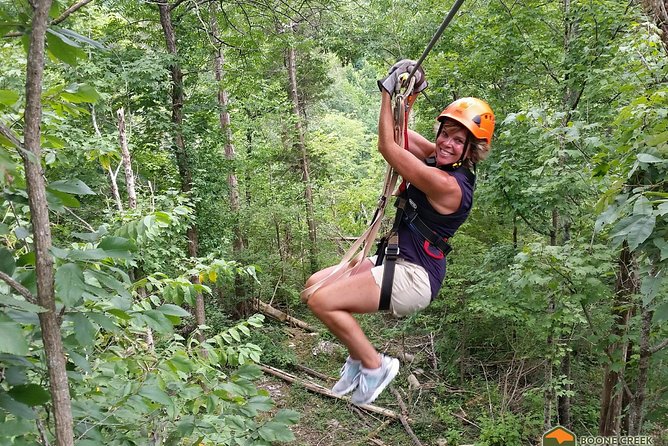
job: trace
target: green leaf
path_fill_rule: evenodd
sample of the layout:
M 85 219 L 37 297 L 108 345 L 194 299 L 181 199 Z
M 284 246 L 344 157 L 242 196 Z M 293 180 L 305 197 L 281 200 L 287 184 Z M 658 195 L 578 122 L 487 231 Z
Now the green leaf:
M 0 104 L 8 106 L 10 106 L 14 104 L 18 101 L 19 97 L 19 95 L 16 91 L 0 89 Z
M 664 239 L 656 237 L 653 240 L 654 245 L 660 250 L 660 261 L 662 261 L 668 258 L 668 242 Z
M 633 209 L 633 213 L 637 215 L 652 215 L 653 209 L 652 205 L 648 199 L 644 196 L 640 195 L 634 204 Z
M 653 321 L 657 323 L 662 322 L 668 320 L 668 302 L 666 302 L 660 305 L 654 310 Z
M 120 309 L 114 308 L 107 310 L 108 313 L 122 320 L 127 321 L 132 319 L 132 316 L 126 312 Z
M 667 141 L 668 141 L 668 132 L 663 132 L 661 133 L 647 136 L 645 140 L 646 144 L 650 146 L 656 146 Z
M 81 346 L 89 346 L 94 344 L 97 329 L 83 313 L 67 314 L 67 318 L 73 322 L 74 330 L 74 335 Z
M 71 263 L 67 263 L 58 268 L 55 275 L 56 295 L 66 307 L 70 307 L 75 306 L 82 297 L 85 288 L 84 277 L 82 272 L 78 265 Z
M 0 305 L 16 308 L 17 309 L 34 313 L 40 313 L 48 311 L 44 308 L 40 306 L 36 305 L 24 300 L 19 300 L 11 296 L 0 295 Z
M 274 416 L 273 421 L 280 423 L 290 424 L 294 424 L 298 422 L 301 416 L 300 413 L 293 410 L 287 409 L 282 409 L 277 412 L 278 413 Z
M 65 36 L 48 27 L 46 37 L 47 47 L 47 51 L 52 58 L 59 60 L 69 65 L 74 66 L 77 64 L 78 60 L 86 57 L 86 53 L 75 43 Z
M 668 160 L 656 157 L 656 156 L 645 153 L 641 153 L 637 155 L 637 157 L 638 161 L 649 164 L 656 163 L 668 163 Z
M 152 328 L 161 333 L 167 333 L 172 331 L 173 327 L 172 323 L 167 318 L 164 314 L 158 311 L 154 310 L 146 310 L 143 314 L 148 325 Z
M 246 404 L 247 407 L 252 408 L 253 411 L 261 412 L 268 411 L 274 408 L 274 403 L 270 397 L 258 395 L 250 398 Z
M 113 276 L 109 274 L 104 272 L 94 271 L 88 271 L 93 277 L 106 286 L 111 289 L 117 292 L 119 296 L 127 300 L 131 300 L 132 297 L 125 284 L 117 279 Z
M 181 307 L 171 304 L 164 304 L 159 307 L 156 310 L 166 315 L 176 316 L 181 317 L 185 317 L 190 316 L 190 313 Z
M 0 337 L 0 352 L 4 353 L 8 353 L 16 355 L 25 356 L 29 354 L 29 346 L 25 335 L 20 325 L 14 322 L 0 322 L 0 333 L 3 333 Z
M 22 385 L 27 383 L 27 379 L 26 368 L 19 366 L 12 366 L 5 368 L 5 379 L 8 384 L 12 386 Z
M 238 332 L 235 328 L 230 328 L 228 331 L 230 335 L 235 341 L 240 342 L 241 340 L 240 336 Z
M 27 405 L 19 402 L 10 397 L 8 394 L 0 390 L 0 407 L 10 413 L 20 418 L 31 420 L 36 418 L 36 413 Z M 5 426 L 7 425 L 3 424 L 2 434 L 6 435 Z
M 100 98 L 99 93 L 91 86 L 87 84 L 72 84 L 67 87 L 61 95 L 65 99 L 72 103 L 96 103 Z
M 79 195 L 97 195 L 87 185 L 80 180 L 76 179 L 71 179 L 69 180 L 62 180 L 56 181 L 49 183 L 48 188 L 53 190 Z
M 139 395 L 148 399 L 156 403 L 168 406 L 172 405 L 172 400 L 169 395 L 159 388 L 154 384 L 149 384 L 142 387 L 138 393 Z
M 35 266 L 35 262 L 36 258 L 35 255 L 35 251 L 31 251 L 27 253 L 20 256 L 17 261 L 17 266 Z
M 658 215 L 662 215 L 661 216 L 668 214 L 668 201 L 665 201 L 659 205 L 657 209 L 658 211 Z
M 274 422 L 268 422 L 259 429 L 258 433 L 264 440 L 272 442 L 277 441 L 289 442 L 295 440 L 295 436 L 285 424 Z
M 108 49 L 105 46 L 98 42 L 68 29 L 52 27 L 57 30 L 60 34 L 69 38 L 73 40 L 85 43 L 99 50 L 104 50 Z
M 110 332 L 114 332 L 118 331 L 119 327 L 115 324 L 113 320 L 107 316 L 101 313 L 90 312 L 86 314 L 89 319 L 101 327 Z
M 50 210 L 58 212 L 64 212 L 66 207 L 76 208 L 80 206 L 80 202 L 73 196 L 69 194 L 63 192 L 52 190 L 47 189 L 47 202 Z
M 14 400 L 32 407 L 46 403 L 50 400 L 50 393 L 42 387 L 36 384 L 27 384 L 25 385 L 21 385 L 11 388 L 8 393 Z
M 16 263 L 12 253 L 4 247 L 0 247 L 0 271 L 5 272 L 8 276 L 12 276 L 16 268 Z
M 26 240 L 31 235 L 30 232 L 23 227 L 19 226 L 14 229 L 14 233 L 17 238 L 21 240 Z
M 15 437 L 24 435 L 33 432 L 35 428 L 35 423 L 26 419 L 19 419 L 17 420 L 7 420 L 3 421 L 1 433 L 3 437 Z M 10 444 L 15 445 L 17 442 L 13 441 L 8 443 Z
M 629 248 L 633 251 L 651 235 L 654 229 L 656 222 L 656 217 L 653 215 L 639 215 L 635 214 L 621 220 L 615 226 L 611 234 L 612 238 L 625 239 L 629 242 Z
M 98 248 L 102 249 L 105 251 L 116 251 L 125 252 L 132 251 L 136 250 L 136 246 L 134 242 L 130 240 L 125 238 L 112 236 L 109 236 L 102 239 L 98 245 Z

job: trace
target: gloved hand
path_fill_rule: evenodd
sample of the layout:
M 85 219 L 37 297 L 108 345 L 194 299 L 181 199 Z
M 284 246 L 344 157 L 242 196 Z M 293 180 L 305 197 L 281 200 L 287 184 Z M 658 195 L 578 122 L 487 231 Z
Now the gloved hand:
M 408 76 L 417 62 L 415 61 L 407 59 L 403 59 L 394 64 L 390 69 L 388 73 L 388 76 L 378 81 L 378 86 L 381 91 L 385 90 L 392 95 L 408 80 Z M 424 72 L 421 66 L 416 71 L 414 75 L 415 79 L 412 95 L 420 92 L 427 88 L 428 84 L 425 78 Z

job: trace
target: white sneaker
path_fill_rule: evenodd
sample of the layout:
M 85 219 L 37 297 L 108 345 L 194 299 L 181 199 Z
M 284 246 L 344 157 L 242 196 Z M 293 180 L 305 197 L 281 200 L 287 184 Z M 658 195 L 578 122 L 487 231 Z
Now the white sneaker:
M 359 378 L 361 373 L 361 362 L 348 357 L 346 361 L 340 370 L 340 375 L 341 377 L 337 383 L 332 387 L 332 392 L 339 396 L 342 396 L 350 392 L 356 388 L 359 382 Z
M 364 371 L 360 373 L 358 389 L 353 394 L 351 399 L 352 403 L 358 405 L 369 404 L 375 400 L 380 394 L 390 383 L 398 373 L 399 369 L 399 363 L 398 359 L 383 355 L 381 355 L 381 365 L 380 370 L 376 369 L 371 373 Z

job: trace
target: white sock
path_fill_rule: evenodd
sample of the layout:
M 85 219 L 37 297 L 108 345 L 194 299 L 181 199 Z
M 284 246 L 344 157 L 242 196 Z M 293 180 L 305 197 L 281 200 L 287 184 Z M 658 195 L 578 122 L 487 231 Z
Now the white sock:
M 361 364 L 361 360 L 354 359 L 351 357 L 349 355 L 346 361 L 352 365 L 356 365 Z

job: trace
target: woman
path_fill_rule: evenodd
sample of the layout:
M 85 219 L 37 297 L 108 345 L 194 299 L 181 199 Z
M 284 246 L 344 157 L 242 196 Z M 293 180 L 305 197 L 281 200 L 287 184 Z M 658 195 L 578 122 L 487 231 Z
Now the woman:
M 391 96 L 413 67 L 415 62 L 403 60 L 394 65 L 386 78 L 378 82 L 382 95 L 379 122 L 378 148 L 381 154 L 409 185 L 404 193 L 407 201 L 418 206 L 412 213 L 441 239 L 447 240 L 467 218 L 472 205 L 475 164 L 485 158 L 489 151 L 494 127 L 494 116 L 492 110 L 484 101 L 473 98 L 460 99 L 449 105 L 437 118 L 440 124 L 435 143 L 410 130 L 408 151 L 395 143 L 394 138 Z M 399 368 L 399 360 L 378 353 L 369 341 L 355 319 L 352 313 L 371 313 L 379 311 L 384 266 L 376 266 L 374 257 L 364 261 L 353 275 L 337 280 L 316 290 L 307 301 L 310 309 L 348 349 L 349 355 L 341 370 L 341 377 L 332 390 L 340 395 L 353 391 L 352 400 L 353 404 L 370 404 L 397 375 Z M 428 242 L 417 227 L 416 220 L 403 219 L 398 229 L 400 253 L 396 263 L 389 309 L 397 316 L 405 316 L 426 307 L 438 293 L 445 275 L 447 252 Z M 327 276 L 334 266 L 313 274 L 306 283 L 307 288 Z M 427 87 L 423 73 L 417 70 L 415 94 Z M 431 163 L 424 162 L 427 157 L 432 157 Z

